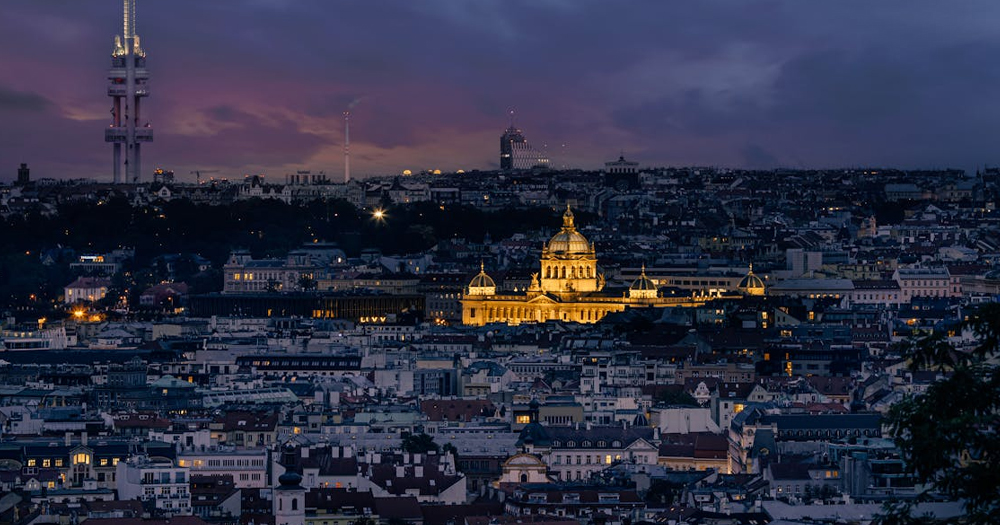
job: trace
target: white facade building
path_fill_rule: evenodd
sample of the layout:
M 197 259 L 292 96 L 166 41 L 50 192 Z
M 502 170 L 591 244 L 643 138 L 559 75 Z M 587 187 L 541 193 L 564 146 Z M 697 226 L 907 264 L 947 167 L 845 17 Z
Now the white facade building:
M 132 500 L 153 501 L 156 509 L 171 515 L 190 515 L 192 512 L 189 488 L 190 477 L 188 468 L 177 466 L 169 459 L 159 458 L 154 459 L 144 456 L 138 456 L 118 463 L 116 476 L 119 499 L 123 501 Z

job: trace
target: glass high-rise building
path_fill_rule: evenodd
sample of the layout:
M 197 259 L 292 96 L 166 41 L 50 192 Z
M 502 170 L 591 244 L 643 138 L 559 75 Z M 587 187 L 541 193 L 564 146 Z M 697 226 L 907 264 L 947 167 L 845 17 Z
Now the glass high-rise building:
M 523 169 L 529 169 L 537 167 L 547 167 L 549 163 L 547 156 L 531 147 L 520 130 L 512 126 L 507 128 L 501 137 L 500 150 L 500 166 L 502 170 Z

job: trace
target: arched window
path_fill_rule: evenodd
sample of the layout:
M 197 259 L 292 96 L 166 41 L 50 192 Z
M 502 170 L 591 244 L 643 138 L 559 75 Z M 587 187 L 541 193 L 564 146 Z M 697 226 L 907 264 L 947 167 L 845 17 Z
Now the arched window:
M 283 500 L 279 498 L 278 501 L 278 510 L 281 511 L 283 510 Z
M 528 476 L 525 472 L 520 475 L 520 479 L 521 483 L 526 483 L 528 480 Z
M 298 508 L 297 498 L 293 498 L 291 501 L 291 510 L 295 511 L 299 509 Z

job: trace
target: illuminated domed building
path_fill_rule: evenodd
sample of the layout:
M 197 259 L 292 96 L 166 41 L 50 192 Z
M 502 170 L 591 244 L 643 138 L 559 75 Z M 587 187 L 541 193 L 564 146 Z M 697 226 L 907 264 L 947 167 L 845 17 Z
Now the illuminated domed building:
M 543 246 L 539 272 L 533 273 L 530 285 L 522 292 L 498 292 L 495 283 L 482 268 L 466 289 L 462 299 L 463 323 L 467 325 L 481 325 L 498 322 L 512 324 L 557 320 L 584 323 L 595 323 L 610 313 L 623 311 L 628 307 L 656 307 L 697 306 L 718 297 L 695 294 L 689 297 L 661 297 L 655 282 L 646 276 L 644 268 L 641 276 L 623 294 L 621 289 L 611 292 L 605 289 L 605 277 L 599 271 L 594 245 L 576 229 L 573 212 L 567 207 L 561 229 Z
M 753 273 L 753 266 L 751 263 L 748 274 L 738 283 L 737 287 L 738 291 L 745 295 L 752 296 L 761 296 L 765 295 L 766 289 L 763 280 Z
M 466 295 L 477 296 L 490 296 L 496 294 L 496 286 L 494 280 L 485 273 L 484 263 L 481 263 L 481 270 L 479 274 L 473 278 L 466 290 Z
M 629 299 L 656 299 L 658 296 L 658 288 L 654 282 L 646 276 L 645 269 L 645 265 L 643 265 L 640 277 L 633 282 L 629 289 Z

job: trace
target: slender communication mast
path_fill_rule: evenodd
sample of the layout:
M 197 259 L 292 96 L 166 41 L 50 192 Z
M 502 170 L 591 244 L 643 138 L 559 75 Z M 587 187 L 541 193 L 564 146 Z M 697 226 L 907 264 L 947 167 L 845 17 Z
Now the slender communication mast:
M 123 35 L 115 36 L 112 57 L 112 67 L 109 73 L 108 95 L 113 98 L 112 115 L 112 122 L 105 130 L 105 141 L 113 144 L 113 179 L 115 183 L 139 183 L 141 175 L 141 143 L 153 141 L 153 132 L 150 124 L 141 120 L 141 99 L 149 95 L 149 74 L 146 68 L 146 55 L 140 44 L 140 39 L 135 30 L 136 11 L 135 6 L 136 0 L 123 0 Z M 123 164 L 125 169 L 124 180 L 121 173 Z M 125 153 L 124 163 L 122 159 L 123 148 Z
M 350 152 L 349 129 L 349 120 L 350 112 L 345 110 L 344 115 L 345 134 L 344 151 L 344 180 L 345 184 L 350 182 Z

